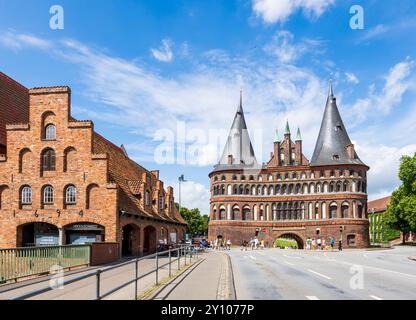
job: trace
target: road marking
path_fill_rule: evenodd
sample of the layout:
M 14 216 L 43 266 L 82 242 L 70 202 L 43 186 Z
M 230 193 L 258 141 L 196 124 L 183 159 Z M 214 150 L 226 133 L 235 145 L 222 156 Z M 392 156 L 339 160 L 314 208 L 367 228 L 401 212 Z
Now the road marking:
M 253 257 L 255 256 L 249 255 L 249 258 L 253 260 L 257 260 L 257 258 Z
M 331 280 L 331 278 L 327 276 L 313 270 L 309 269 L 307 270 L 312 273 L 322 277 L 326 279 Z
M 289 256 L 285 254 L 284 255 L 285 257 L 290 258 L 297 259 L 301 259 L 301 257 L 293 256 Z
M 319 298 L 315 296 L 307 296 L 305 297 L 309 300 L 319 300 Z
M 265 254 L 261 252 L 258 252 L 259 255 L 265 256 Z
M 285 261 L 283 262 L 291 266 L 294 266 L 294 264 L 287 261 Z
M 383 299 L 379 297 L 374 295 L 370 295 L 370 297 L 376 300 L 383 300 Z

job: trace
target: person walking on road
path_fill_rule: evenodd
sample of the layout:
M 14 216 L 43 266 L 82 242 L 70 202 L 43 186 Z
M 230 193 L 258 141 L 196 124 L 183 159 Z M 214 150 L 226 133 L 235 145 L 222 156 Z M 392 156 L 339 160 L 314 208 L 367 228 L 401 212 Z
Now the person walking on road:
M 231 249 L 231 241 L 229 238 L 226 243 L 226 249 L 229 250 Z
M 265 246 L 265 244 L 264 240 L 261 240 L 260 245 L 260 249 L 263 250 L 264 250 Z
M 322 241 L 319 237 L 317 240 L 317 244 L 318 250 L 321 250 L 322 248 Z
M 254 242 L 254 246 L 257 251 L 259 245 L 259 241 L 257 237 L 255 237 Z
M 331 237 L 330 241 L 331 251 L 335 250 L 334 249 L 335 242 L 333 237 Z
M 316 248 L 316 242 L 314 237 L 312 240 L 312 244 L 311 242 L 312 246 L 312 250 L 315 250 Z
M 342 251 L 342 240 L 339 240 L 338 247 L 339 251 Z

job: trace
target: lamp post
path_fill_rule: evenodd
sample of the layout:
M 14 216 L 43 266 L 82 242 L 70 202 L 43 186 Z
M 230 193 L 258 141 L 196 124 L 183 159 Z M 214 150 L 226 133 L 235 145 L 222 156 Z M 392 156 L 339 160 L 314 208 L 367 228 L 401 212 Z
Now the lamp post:
M 180 214 L 181 206 L 181 183 L 183 182 L 187 182 L 184 177 L 184 174 L 183 174 L 178 178 L 179 184 L 179 212 Z

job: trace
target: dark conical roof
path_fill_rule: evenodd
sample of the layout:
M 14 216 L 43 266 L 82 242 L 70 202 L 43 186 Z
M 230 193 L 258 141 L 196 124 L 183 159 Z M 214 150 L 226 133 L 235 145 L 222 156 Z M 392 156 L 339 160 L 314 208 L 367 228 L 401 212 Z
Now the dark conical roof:
M 336 103 L 336 99 L 333 94 L 332 85 L 332 81 L 330 81 L 328 98 L 318 138 L 311 161 L 312 166 L 322 165 L 345 164 L 363 164 L 354 150 L 354 157 L 352 158 L 348 155 L 347 146 L 352 144 L 342 120 Z
M 223 153 L 220 159 L 218 164 L 215 169 L 225 169 L 227 166 L 231 168 L 243 167 L 256 165 L 257 162 L 252 145 L 247 128 L 242 105 L 242 91 L 240 94 L 240 103 L 237 110 L 232 126 L 225 145 Z M 229 158 L 230 154 L 233 158 L 231 166 L 229 163 Z

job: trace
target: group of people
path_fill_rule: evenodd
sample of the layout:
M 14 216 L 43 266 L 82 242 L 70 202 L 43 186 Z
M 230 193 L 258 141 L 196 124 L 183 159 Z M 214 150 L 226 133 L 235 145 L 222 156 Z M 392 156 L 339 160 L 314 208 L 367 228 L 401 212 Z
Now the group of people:
M 306 249 L 309 250 L 324 250 L 328 249 L 327 244 L 325 239 L 317 238 L 312 238 L 312 239 L 308 237 L 306 241 Z M 329 241 L 329 245 L 331 250 L 333 251 L 335 247 L 335 240 L 332 236 Z M 338 250 L 342 251 L 342 242 L 343 241 L 339 240 L 338 245 Z
M 224 239 L 218 238 L 213 241 L 212 240 L 210 245 L 212 249 L 217 250 L 230 250 L 232 244 L 230 239 Z
M 251 241 L 244 240 L 242 241 L 241 246 L 241 250 L 246 252 L 249 246 L 251 249 L 252 250 L 263 249 L 265 248 L 265 244 L 264 240 L 258 241 L 260 240 L 256 237 L 251 239 L 249 240 Z

